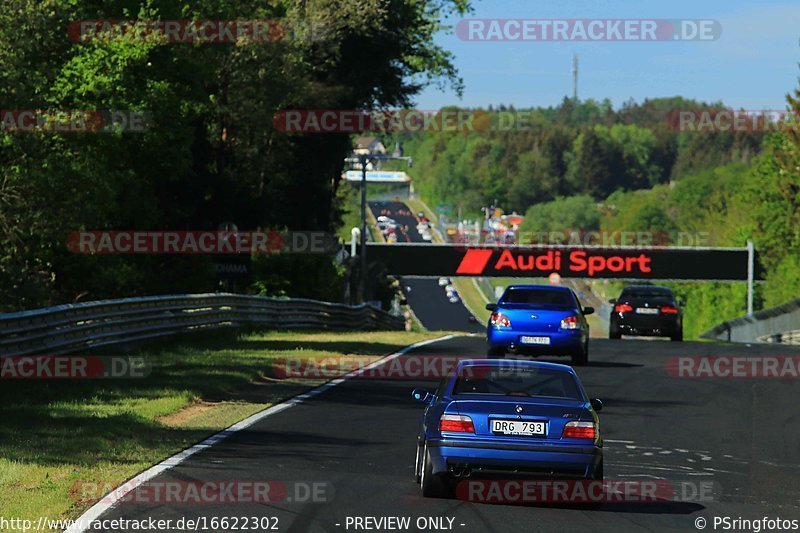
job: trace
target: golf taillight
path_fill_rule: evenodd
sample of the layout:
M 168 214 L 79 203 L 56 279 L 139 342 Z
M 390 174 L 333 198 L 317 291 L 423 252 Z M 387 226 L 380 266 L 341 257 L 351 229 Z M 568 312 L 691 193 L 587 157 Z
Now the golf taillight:
M 463 432 L 474 433 L 474 426 L 470 417 L 462 415 L 443 414 L 440 419 L 439 427 L 439 431 L 456 432 Z
M 594 422 L 582 421 L 570 421 L 565 426 L 562 432 L 562 438 L 568 438 L 589 439 L 594 440 L 596 436 L 596 427 Z
M 490 322 L 492 326 L 499 327 L 511 327 L 511 323 L 509 318 L 501 313 L 493 313 L 490 318 Z
M 578 317 L 573 315 L 565 317 L 561 320 L 560 329 L 578 329 L 579 325 Z
M 614 311 L 618 313 L 630 312 L 634 311 L 631 305 L 627 304 L 618 304 L 614 306 Z
M 675 307 L 671 305 L 665 305 L 660 308 L 661 312 L 661 313 L 668 314 L 677 314 L 679 310 Z

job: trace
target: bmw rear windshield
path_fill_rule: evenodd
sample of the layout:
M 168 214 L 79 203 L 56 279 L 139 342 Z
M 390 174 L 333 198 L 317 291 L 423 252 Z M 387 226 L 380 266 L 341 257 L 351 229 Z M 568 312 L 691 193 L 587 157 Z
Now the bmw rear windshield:
M 571 307 L 575 307 L 575 302 L 570 292 L 562 290 L 534 289 L 527 288 L 509 288 L 504 294 L 500 303 L 509 304 L 524 304 L 548 306 Z
M 524 397 L 541 397 L 564 398 L 583 401 L 583 396 L 580 387 L 573 375 L 567 372 L 540 368 L 523 368 L 507 365 L 497 367 L 477 366 L 463 367 L 454 385 L 453 395 L 470 394 Z
M 629 298 L 672 298 L 673 296 L 672 292 L 665 288 L 645 287 L 643 288 L 632 288 L 623 290 L 621 296 Z

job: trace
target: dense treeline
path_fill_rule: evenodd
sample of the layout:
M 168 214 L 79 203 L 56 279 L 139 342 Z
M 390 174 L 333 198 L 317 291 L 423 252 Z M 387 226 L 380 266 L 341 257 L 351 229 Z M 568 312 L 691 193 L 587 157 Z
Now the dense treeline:
M 691 173 L 725 164 L 749 161 L 761 149 L 761 135 L 743 132 L 724 134 L 705 132 L 678 132 L 673 114 L 678 110 L 710 110 L 723 108 L 720 103 L 706 104 L 680 98 L 670 98 L 627 103 L 615 111 L 609 102 L 564 100 L 558 107 L 527 109 L 504 107 L 487 110 L 497 127 L 488 132 L 415 134 L 401 136 L 407 154 L 414 158 L 415 187 L 432 202 L 448 202 L 460 206 L 464 212 L 475 213 L 488 202 L 496 199 L 503 208 L 524 212 L 533 204 L 582 193 L 600 200 L 617 190 L 633 190 L 647 188 L 674 180 Z M 513 116 L 525 117 L 513 123 Z
M 800 296 L 800 130 L 788 130 L 763 136 L 763 152 L 747 163 L 730 164 L 687 175 L 673 184 L 633 191 L 617 191 L 599 201 L 587 195 L 575 195 L 532 206 L 527 212 L 524 230 L 565 229 L 619 231 L 664 231 L 676 243 L 687 245 L 744 246 L 748 239 L 753 240 L 766 276 L 766 282 L 756 286 L 756 308 L 775 306 Z M 680 283 L 673 286 L 687 303 L 685 327 L 687 336 L 694 336 L 725 320 L 743 315 L 746 311 L 745 286 L 741 283 Z M 786 98 L 793 114 L 800 117 L 800 89 Z
M 340 170 L 351 141 L 347 134 L 289 135 L 274 131 L 271 120 L 276 109 L 361 108 L 407 105 L 420 86 L 435 80 L 460 87 L 449 54 L 431 41 L 446 13 L 466 9 L 466 0 L 383 0 L 375 2 L 356 0 L 202 0 L 198 1 L 172 0 L 6 0 L 0 13 L 0 108 L 10 110 L 129 110 L 148 114 L 146 131 L 106 133 L 16 133 L 0 130 L 0 309 L 9 310 L 70 301 L 155 293 L 210 290 L 216 287 L 207 256 L 75 256 L 65 246 L 68 232 L 84 229 L 216 229 L 222 222 L 235 222 L 241 230 L 264 228 L 334 231 L 341 218 Z M 153 39 L 134 42 L 72 42 L 66 35 L 71 22 L 90 19 L 132 20 L 226 19 L 278 19 L 293 32 L 278 42 L 225 44 L 169 43 Z M 323 286 L 334 282 L 335 270 L 328 264 L 329 277 L 264 282 L 260 286 Z M 286 266 L 281 258 L 280 272 L 306 272 Z

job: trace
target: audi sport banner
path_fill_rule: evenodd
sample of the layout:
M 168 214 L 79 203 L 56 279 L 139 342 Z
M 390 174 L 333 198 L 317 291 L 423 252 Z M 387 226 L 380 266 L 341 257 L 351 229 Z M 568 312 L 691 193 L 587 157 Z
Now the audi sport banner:
M 744 248 L 701 248 L 550 246 L 521 247 L 515 246 L 487 247 L 466 247 L 462 245 L 422 244 L 374 244 L 368 244 L 367 257 L 369 261 L 384 264 L 388 272 L 395 275 L 458 276 L 548 277 L 553 271 L 565 278 L 603 278 L 657 280 L 696 280 L 747 281 L 748 251 Z M 760 270 L 756 268 L 755 279 L 760 278 Z

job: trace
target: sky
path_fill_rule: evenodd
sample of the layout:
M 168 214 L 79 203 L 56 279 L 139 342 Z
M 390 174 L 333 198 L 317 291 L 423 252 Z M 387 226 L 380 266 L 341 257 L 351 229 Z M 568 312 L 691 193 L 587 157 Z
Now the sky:
M 463 40 L 452 31 L 437 35 L 436 42 L 455 55 L 454 62 L 466 86 L 461 100 L 450 87 L 443 92 L 433 85 L 425 89 L 416 98 L 417 109 L 436 109 L 448 105 L 474 107 L 503 104 L 519 107 L 555 106 L 572 93 L 572 56 L 577 52 L 579 59 L 578 95 L 580 99 L 610 99 L 615 108 L 631 98 L 640 102 L 647 98 L 681 96 L 707 102 L 721 101 L 731 107 L 752 110 L 781 110 L 786 108 L 785 95 L 800 85 L 800 1 L 734 0 L 472 0 L 474 11 L 463 18 L 516 19 L 715 19 L 721 26 L 721 37 L 712 41 L 601 42 L 492 42 Z M 452 27 L 463 17 L 446 20 Z

